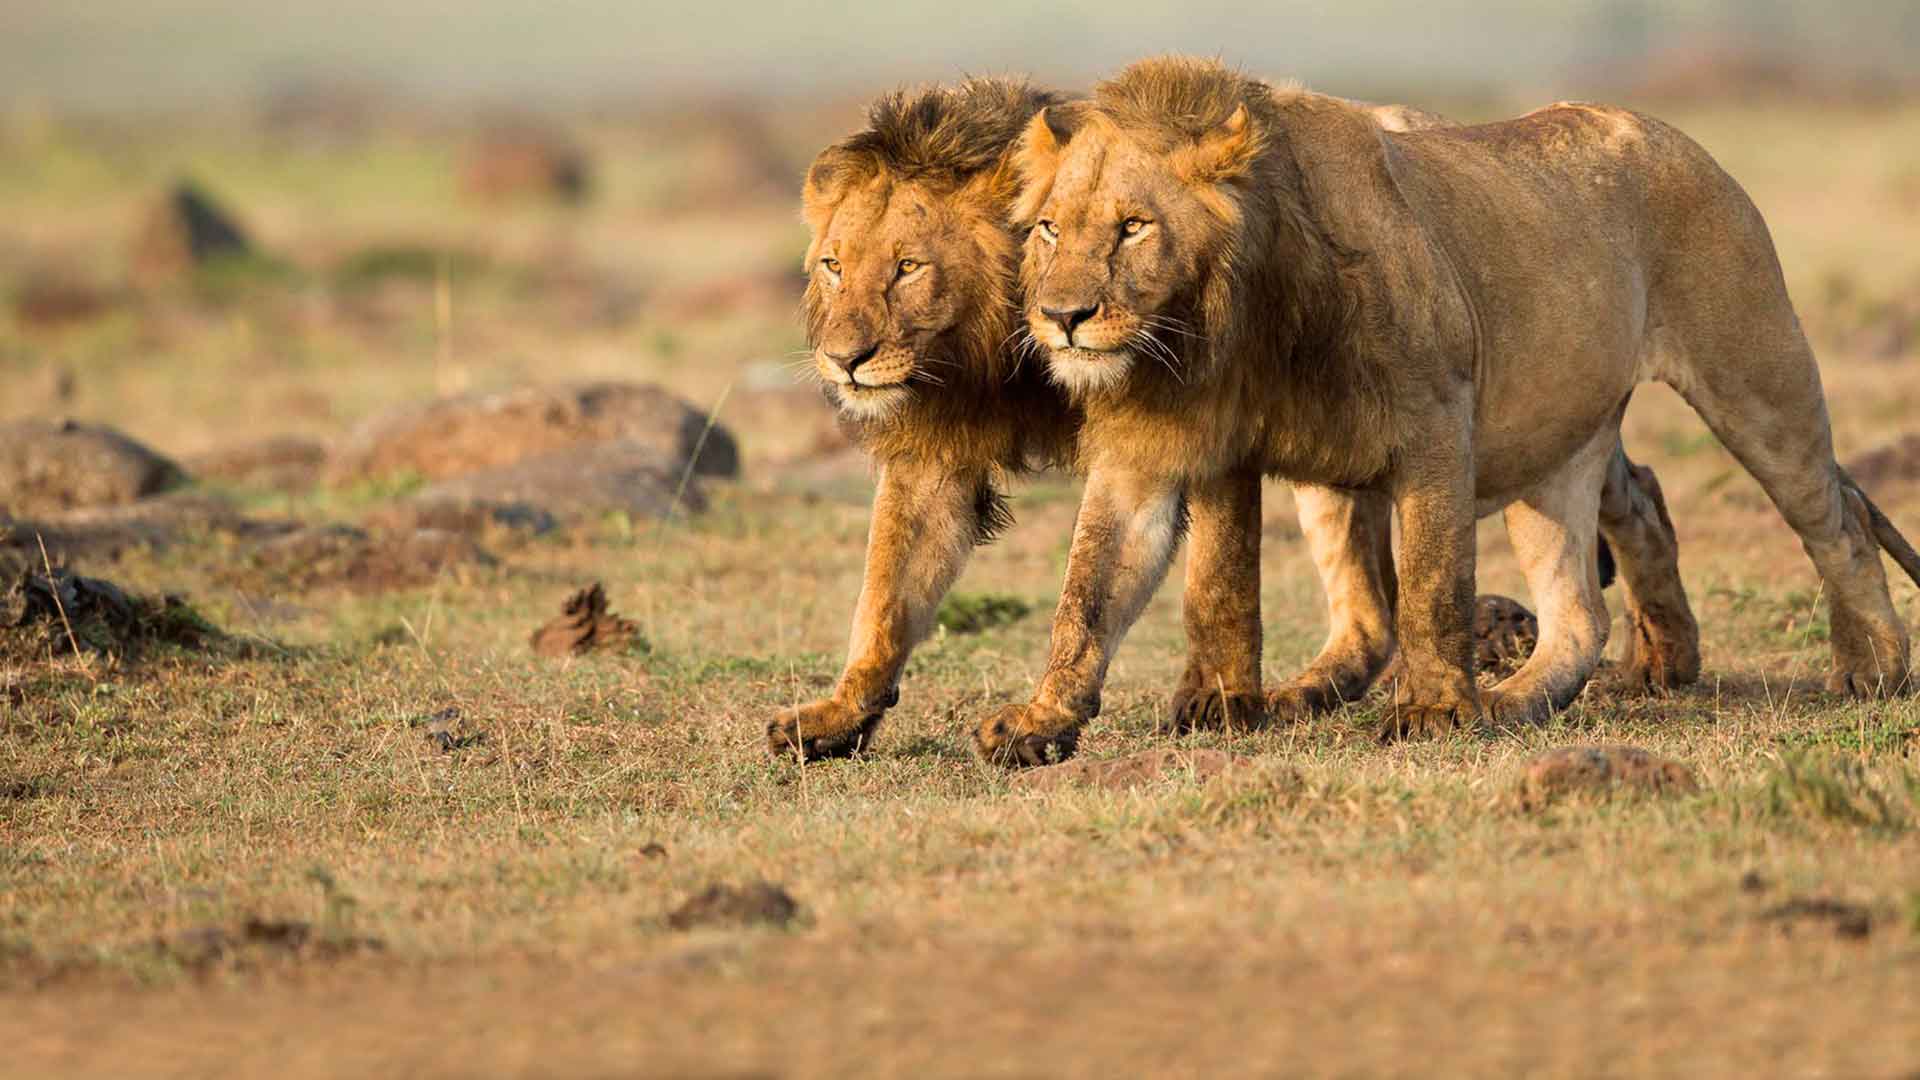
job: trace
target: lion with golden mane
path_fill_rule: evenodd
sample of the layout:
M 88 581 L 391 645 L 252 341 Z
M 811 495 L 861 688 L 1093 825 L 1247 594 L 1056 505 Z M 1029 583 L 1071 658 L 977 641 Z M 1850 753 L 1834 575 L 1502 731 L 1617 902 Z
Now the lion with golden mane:
M 869 743 L 886 709 L 897 701 L 899 677 L 912 648 L 932 630 L 935 610 L 974 547 L 1009 523 L 1000 491 L 1007 476 L 1042 466 L 1073 466 L 1080 417 L 1019 330 L 1018 270 L 1024 233 L 1009 226 L 1020 182 L 1010 154 L 1030 119 L 1059 99 L 1017 80 L 982 79 L 951 88 L 886 95 L 871 108 L 868 127 L 821 152 L 807 171 L 802 214 L 810 230 L 805 306 L 812 365 L 847 425 L 876 462 L 878 475 L 864 574 L 844 669 L 829 696 L 781 711 L 767 727 L 771 750 L 808 759 L 849 754 Z M 1302 522 L 1329 597 L 1331 631 L 1323 651 L 1299 676 L 1263 696 L 1259 604 L 1259 476 L 1253 473 L 1189 495 L 1182 524 L 1192 537 L 1185 614 L 1191 656 L 1169 711 L 1173 727 L 1257 726 L 1273 708 L 1297 714 L 1362 693 L 1392 656 L 1391 572 L 1385 501 L 1319 487 L 1296 490 Z M 1380 122 L 1404 127 L 1440 121 L 1410 109 L 1388 107 Z
M 1531 721 L 1570 703 L 1598 664 L 1608 625 L 1595 565 L 1595 526 L 1604 528 L 1654 647 L 1683 631 L 1664 616 L 1678 582 L 1655 565 L 1671 554 L 1664 519 L 1619 455 L 1619 421 L 1637 383 L 1658 380 L 1676 388 L 1762 487 L 1801 539 L 1831 602 L 1832 689 L 1860 696 L 1900 691 L 1909 683 L 1909 636 L 1894 611 L 1880 557 L 1883 548 L 1920 583 L 1920 558 L 1835 462 L 1819 373 L 1790 303 L 1769 233 L 1749 197 L 1698 145 L 1659 121 L 1618 108 L 1563 103 L 1499 124 L 1392 132 L 1350 102 L 1249 79 L 1210 61 L 1171 58 L 1140 62 L 1098 87 L 1090 105 L 1036 113 L 1015 156 L 1024 182 L 1014 217 L 1030 227 L 1022 270 L 1028 323 L 1053 378 L 1082 410 L 1078 458 L 1088 474 L 1045 673 L 1032 701 L 985 717 L 975 733 L 981 751 L 1000 760 L 1028 763 L 1071 752 L 1121 637 L 1167 569 L 1185 499 L 1265 473 L 1390 499 L 1401 527 L 1395 624 L 1400 670 L 1382 736 L 1443 732 L 1487 715 L 1502 723 Z M 1540 641 L 1525 665 L 1482 697 L 1474 681 L 1471 627 L 1477 517 L 1502 510 L 1541 618 Z

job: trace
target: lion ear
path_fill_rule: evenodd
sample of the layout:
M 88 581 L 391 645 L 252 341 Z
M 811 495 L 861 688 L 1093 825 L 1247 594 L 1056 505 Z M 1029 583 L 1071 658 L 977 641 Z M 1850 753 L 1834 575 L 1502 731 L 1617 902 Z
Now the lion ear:
M 1192 145 L 1174 155 L 1175 170 L 1192 184 L 1218 184 L 1246 175 L 1264 147 L 1264 141 L 1251 122 L 1247 107 L 1243 103 L 1223 122 Z
M 1055 117 L 1053 108 L 1041 108 L 1030 120 L 1009 158 L 1012 174 L 1021 186 L 1011 216 L 1016 225 L 1030 224 L 1049 195 L 1065 142 L 1071 137 L 1071 130 L 1060 124 L 1062 117 Z

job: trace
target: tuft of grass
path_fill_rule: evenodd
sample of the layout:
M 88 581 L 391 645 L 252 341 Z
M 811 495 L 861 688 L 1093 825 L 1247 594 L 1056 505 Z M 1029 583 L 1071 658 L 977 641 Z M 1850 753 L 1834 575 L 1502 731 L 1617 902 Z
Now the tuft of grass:
M 1766 800 L 1769 813 L 1784 818 L 1831 822 L 1872 831 L 1899 835 L 1910 827 L 1915 792 L 1920 790 L 1920 779 L 1902 767 L 1892 778 L 1889 770 L 1874 770 L 1854 759 L 1812 755 L 1791 755 L 1783 758 L 1766 783 Z
M 1011 595 L 992 593 L 954 593 L 947 595 L 936 612 L 936 622 L 945 632 L 955 634 L 975 634 L 1016 622 L 1031 613 L 1033 606 L 1026 601 Z

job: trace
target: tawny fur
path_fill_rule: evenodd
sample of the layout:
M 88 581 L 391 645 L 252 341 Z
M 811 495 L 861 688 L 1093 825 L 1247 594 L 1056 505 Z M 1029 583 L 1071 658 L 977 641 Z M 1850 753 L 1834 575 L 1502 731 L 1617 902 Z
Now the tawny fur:
M 1792 311 L 1767 231 L 1747 196 L 1696 144 L 1660 122 L 1617 108 L 1566 104 L 1485 126 L 1391 132 L 1357 105 L 1295 89 L 1276 90 L 1210 62 L 1175 58 L 1139 63 L 1098 88 L 1091 106 L 1031 121 L 1016 159 L 1026 189 L 1015 204 L 1030 232 L 1022 274 L 1030 328 L 1048 349 L 1051 373 L 1085 408 L 1080 454 L 1091 473 L 1046 674 L 1031 706 L 991 718 L 976 734 L 989 754 L 1041 737 L 1069 749 L 1126 625 L 1110 615 L 1138 607 L 1143 576 L 1166 558 L 1158 533 L 1138 526 L 1183 490 L 1252 468 L 1291 479 L 1375 491 L 1393 500 L 1403 531 L 1396 627 L 1403 669 L 1388 733 L 1443 731 L 1483 712 L 1472 677 L 1473 518 L 1506 507 L 1510 531 L 1547 610 L 1538 656 L 1483 703 L 1499 718 L 1530 719 L 1569 702 L 1592 669 L 1604 631 L 1592 554 L 1598 495 L 1619 457 L 1618 419 L 1637 382 L 1663 380 L 1678 389 L 1771 495 L 1826 580 L 1835 615 L 1833 688 L 1866 695 L 1902 689 L 1908 681 L 1909 640 L 1889 601 L 1879 553 L 1887 527 L 1836 466 L 1816 368 Z

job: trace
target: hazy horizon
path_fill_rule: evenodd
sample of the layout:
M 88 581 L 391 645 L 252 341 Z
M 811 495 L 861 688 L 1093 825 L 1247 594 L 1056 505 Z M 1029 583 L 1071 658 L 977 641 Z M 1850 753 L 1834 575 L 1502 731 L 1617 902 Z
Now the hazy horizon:
M 0 100 L 109 111 L 237 101 L 298 83 L 358 83 L 431 99 L 558 104 L 597 97 L 687 93 L 834 93 L 985 71 L 1023 71 L 1059 85 L 1083 85 L 1101 72 L 1141 55 L 1171 50 L 1215 54 L 1251 70 L 1351 92 L 1425 86 L 1575 94 L 1672 49 L 1730 47 L 1789 55 L 1814 67 L 1900 77 L 1915 67 L 1920 0 L 1845 0 L 1816 7 L 1777 0 L 1573 0 L 1567 3 L 1353 0 L 1337 9 L 1285 3 L 1252 12 L 1226 0 L 1191 0 L 1174 10 L 1123 0 L 1074 0 L 1040 9 L 1006 0 L 981 0 L 965 5 L 906 0 L 849 11 L 817 0 L 644 6 L 607 0 L 541 4 L 528 0 L 296 3 L 275 9 L 239 0 L 105 0 L 57 7 L 44 0 L 0 0 Z

